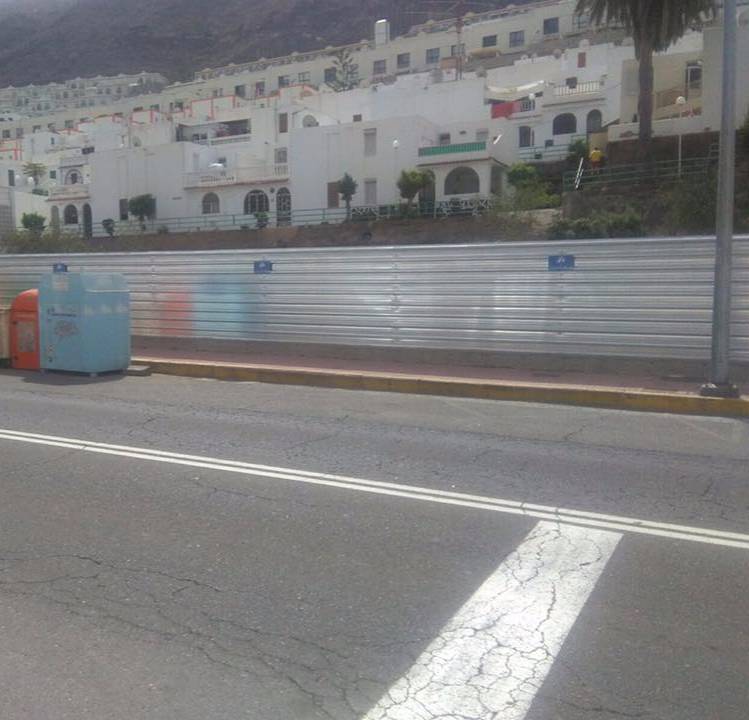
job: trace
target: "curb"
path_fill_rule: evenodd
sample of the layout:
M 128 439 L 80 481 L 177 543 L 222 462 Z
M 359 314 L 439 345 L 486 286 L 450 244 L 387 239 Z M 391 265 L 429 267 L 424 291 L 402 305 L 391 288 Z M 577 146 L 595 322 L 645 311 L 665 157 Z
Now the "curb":
M 134 362 L 148 365 L 153 373 L 178 376 L 338 389 L 402 393 L 478 399 L 528 402 L 638 411 L 728 417 L 749 417 L 749 398 L 722 399 L 683 394 L 631 389 L 613 389 L 591 386 L 532 384 L 517 384 L 493 381 L 401 374 L 256 365 L 238 365 L 142 358 L 135 358 Z

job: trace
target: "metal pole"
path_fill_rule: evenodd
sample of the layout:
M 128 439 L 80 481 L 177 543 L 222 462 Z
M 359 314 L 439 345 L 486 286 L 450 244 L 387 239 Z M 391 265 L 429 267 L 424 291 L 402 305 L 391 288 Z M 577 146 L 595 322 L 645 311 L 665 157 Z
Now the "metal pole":
M 682 174 L 682 135 L 681 126 L 679 126 L 678 143 L 678 177 L 680 178 Z
M 715 397 L 738 397 L 738 388 L 729 380 L 730 318 L 734 199 L 735 161 L 736 15 L 736 0 L 723 0 L 722 108 L 717 205 L 716 244 L 711 363 L 708 383 L 702 386 L 701 395 Z

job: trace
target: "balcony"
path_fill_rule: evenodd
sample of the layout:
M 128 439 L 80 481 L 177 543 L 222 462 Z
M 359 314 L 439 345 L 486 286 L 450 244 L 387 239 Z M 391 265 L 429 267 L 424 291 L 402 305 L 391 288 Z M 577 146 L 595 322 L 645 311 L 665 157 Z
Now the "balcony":
M 443 163 L 462 162 L 487 159 L 489 155 L 486 141 L 471 142 L 422 147 L 418 149 L 419 165 L 426 165 Z
M 289 164 L 263 164 L 255 166 L 220 170 L 208 170 L 184 174 L 184 188 L 204 188 L 248 184 L 286 180 L 289 176 Z
M 602 98 L 604 91 L 604 83 L 602 79 L 598 81 L 589 81 L 578 83 L 574 86 L 561 85 L 553 88 L 553 92 L 546 100 L 546 104 L 588 100 L 593 99 L 597 96 Z
M 60 185 L 49 188 L 49 194 L 48 201 L 54 202 L 88 198 L 90 194 L 90 185 L 78 183 L 70 185 Z

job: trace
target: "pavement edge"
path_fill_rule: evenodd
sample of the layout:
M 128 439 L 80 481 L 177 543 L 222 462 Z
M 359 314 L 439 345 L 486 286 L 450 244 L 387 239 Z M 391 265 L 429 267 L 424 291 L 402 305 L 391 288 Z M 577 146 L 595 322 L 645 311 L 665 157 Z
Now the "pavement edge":
M 340 389 L 470 398 L 477 399 L 515 401 L 664 413 L 704 415 L 726 417 L 749 417 L 749 398 L 721 399 L 674 393 L 666 393 L 633 389 L 613 389 L 591 386 L 579 386 L 519 384 L 458 378 L 299 368 L 222 364 L 143 358 L 138 358 L 136 362 L 147 364 L 154 373 L 188 377 Z

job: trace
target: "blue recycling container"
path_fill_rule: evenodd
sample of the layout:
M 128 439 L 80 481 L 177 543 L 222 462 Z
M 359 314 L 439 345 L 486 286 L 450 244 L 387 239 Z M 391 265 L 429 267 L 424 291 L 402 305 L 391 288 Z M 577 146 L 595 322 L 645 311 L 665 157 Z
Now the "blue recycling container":
M 40 365 L 43 370 L 57 370 L 95 374 L 126 369 L 130 365 L 131 353 L 130 330 L 130 297 L 125 278 L 119 274 L 100 274 L 56 272 L 43 276 L 39 289 L 40 356 Z

